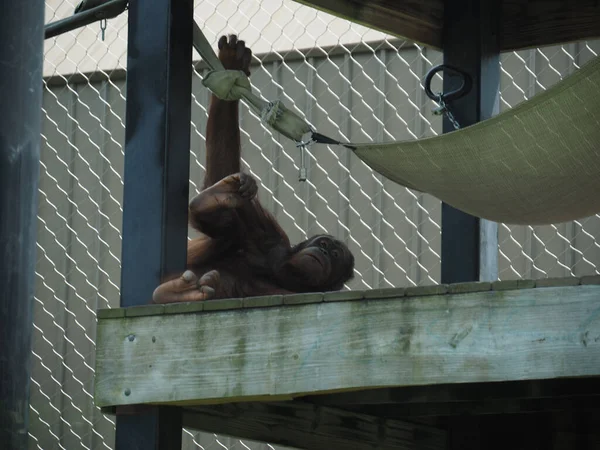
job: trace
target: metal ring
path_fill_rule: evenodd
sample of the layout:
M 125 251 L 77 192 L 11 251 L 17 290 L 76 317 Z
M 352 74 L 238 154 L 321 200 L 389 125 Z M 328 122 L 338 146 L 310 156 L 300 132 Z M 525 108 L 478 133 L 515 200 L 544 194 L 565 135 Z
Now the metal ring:
M 424 87 L 426 95 L 431 99 L 437 102 L 441 96 L 444 101 L 451 101 L 462 97 L 470 92 L 472 85 L 471 77 L 466 73 L 451 66 L 442 64 L 434 67 L 427 73 L 424 82 Z M 463 83 L 456 89 L 446 93 L 434 94 L 431 89 L 431 82 L 434 76 L 441 71 L 447 72 L 451 76 L 459 77 Z

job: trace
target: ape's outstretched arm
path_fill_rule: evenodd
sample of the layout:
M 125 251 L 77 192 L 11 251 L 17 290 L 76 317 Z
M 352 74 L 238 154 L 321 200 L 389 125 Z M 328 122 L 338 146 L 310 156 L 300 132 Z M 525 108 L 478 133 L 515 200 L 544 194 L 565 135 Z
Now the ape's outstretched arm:
M 207 188 L 218 182 L 229 175 L 240 172 L 240 154 L 241 150 L 239 120 L 239 101 L 224 101 L 211 94 L 206 132 L 206 173 L 203 185 L 203 189 Z M 246 48 L 244 41 L 238 41 L 236 36 L 232 35 L 228 38 L 223 35 L 218 42 L 219 52 L 219 58 L 227 70 L 242 70 L 250 77 L 249 67 L 252 53 L 250 49 Z
M 252 177 L 241 173 L 241 153 L 239 119 L 239 101 L 224 101 L 212 94 L 210 102 L 206 134 L 206 172 L 203 184 L 203 191 L 191 201 L 189 209 L 190 224 L 199 231 L 214 238 L 224 237 L 230 242 L 235 242 L 252 240 L 268 246 L 283 243 L 289 247 L 289 239 L 271 215 L 263 209 L 256 196 L 257 188 L 256 183 Z M 219 58 L 226 69 L 243 71 L 246 75 L 250 75 L 249 67 L 252 53 L 245 45 L 245 41 L 238 41 L 236 36 L 231 35 L 228 40 L 224 35 L 219 41 Z
M 241 148 L 239 122 L 239 101 L 225 101 L 211 94 L 206 131 L 206 171 L 201 192 L 189 204 L 189 222 L 197 230 L 211 237 L 228 237 L 233 238 L 242 234 L 240 219 L 236 209 L 241 205 L 243 198 L 253 198 L 256 193 L 256 184 L 250 189 L 240 173 Z M 250 75 L 249 67 L 251 58 L 251 50 L 245 47 L 245 41 L 238 41 L 235 35 L 228 37 L 223 36 L 218 40 L 219 58 L 226 70 L 241 70 Z M 228 178 L 235 174 L 239 175 L 237 179 Z

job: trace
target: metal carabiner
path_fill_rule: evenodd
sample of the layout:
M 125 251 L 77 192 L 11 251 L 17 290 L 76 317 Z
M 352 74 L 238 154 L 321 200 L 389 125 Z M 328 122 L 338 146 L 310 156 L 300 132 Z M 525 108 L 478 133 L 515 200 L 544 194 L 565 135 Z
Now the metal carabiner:
M 470 92 L 472 85 L 472 79 L 468 74 L 454 67 L 442 64 L 434 67 L 427 73 L 424 82 L 424 87 L 426 95 L 432 100 L 436 102 L 440 100 L 440 96 L 445 102 L 448 102 L 462 97 L 466 95 Z M 458 88 L 449 92 L 437 94 L 433 93 L 431 89 L 431 82 L 434 76 L 441 71 L 443 71 L 453 77 L 457 77 L 461 79 L 462 83 Z
M 313 138 L 308 139 L 310 140 L 297 142 L 296 147 L 300 148 L 301 156 L 301 162 L 299 172 L 299 176 L 298 180 L 301 182 L 307 182 L 306 156 L 307 150 L 310 145 L 315 142 Z

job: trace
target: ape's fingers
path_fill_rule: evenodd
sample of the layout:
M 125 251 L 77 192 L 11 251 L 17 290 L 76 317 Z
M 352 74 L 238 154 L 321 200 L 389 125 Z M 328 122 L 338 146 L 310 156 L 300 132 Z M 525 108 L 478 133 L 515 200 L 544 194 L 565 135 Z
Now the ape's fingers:
M 248 197 L 251 199 L 252 199 L 255 197 L 256 197 L 258 191 L 258 187 L 255 183 L 250 191 L 249 189 Z
M 247 199 L 251 199 L 256 196 L 258 189 L 257 184 L 253 182 L 242 185 L 239 190 L 239 194 L 242 198 Z
M 218 46 L 219 50 L 223 49 L 223 48 L 227 43 L 227 36 L 221 36 L 218 42 Z
M 179 279 L 183 280 L 183 281 L 188 284 L 194 284 L 197 278 L 196 274 L 192 271 L 190 270 L 186 270 Z
M 239 188 L 238 187 L 238 192 L 240 195 L 244 195 L 249 189 L 251 189 L 253 183 L 245 180 L 241 182 Z
M 237 41 L 237 35 L 233 34 L 232 34 L 230 35 L 229 36 L 229 47 L 233 49 L 234 48 L 235 48 Z
M 207 300 L 207 294 L 196 289 L 194 290 L 185 292 L 177 293 L 170 293 L 164 297 L 162 301 L 157 303 L 171 303 L 190 302 L 194 302 Z
M 254 178 L 247 174 L 241 173 L 239 177 L 239 185 L 238 192 L 242 197 L 247 198 L 253 197 L 256 193 L 257 189 L 257 184 Z
M 203 297 L 202 300 L 209 300 L 214 298 L 216 294 L 216 293 L 215 289 L 209 286 L 200 286 L 199 289 L 199 294 Z
M 245 41 L 241 40 L 238 40 L 236 46 L 236 58 L 240 60 L 244 60 L 243 59 L 245 48 Z
M 210 288 L 214 291 L 220 283 L 220 273 L 216 270 L 211 270 L 203 275 L 198 282 L 198 289 L 206 288 Z
M 250 72 L 249 68 L 251 60 L 252 54 L 251 50 L 249 48 L 245 48 L 244 53 L 242 59 L 242 66 L 244 71 L 247 76 L 250 76 Z

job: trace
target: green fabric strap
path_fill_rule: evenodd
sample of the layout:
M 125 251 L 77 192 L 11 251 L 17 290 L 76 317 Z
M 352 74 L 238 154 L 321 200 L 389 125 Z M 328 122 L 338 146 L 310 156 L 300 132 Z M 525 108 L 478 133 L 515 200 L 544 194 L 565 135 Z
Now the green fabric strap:
M 218 97 L 224 100 L 243 100 L 260 116 L 263 121 L 269 125 L 276 131 L 297 142 L 301 142 L 305 134 L 311 131 L 311 127 L 304 120 L 288 109 L 279 101 L 269 102 L 262 100 L 252 92 L 250 81 L 242 71 L 225 70 L 221 62 L 216 55 L 198 25 L 194 21 L 193 39 L 194 47 L 212 70 L 203 78 L 202 83 Z

